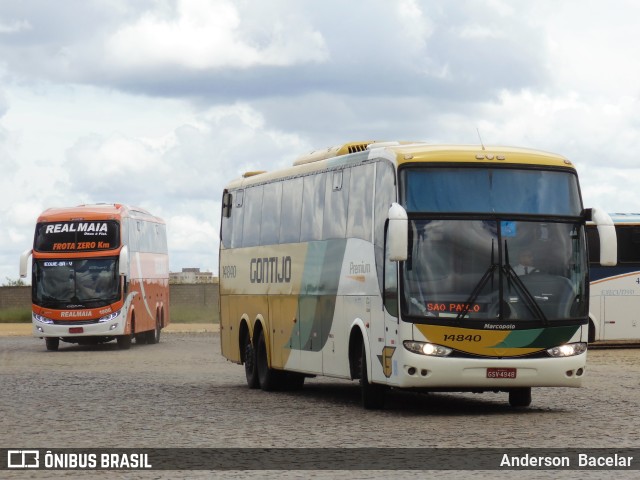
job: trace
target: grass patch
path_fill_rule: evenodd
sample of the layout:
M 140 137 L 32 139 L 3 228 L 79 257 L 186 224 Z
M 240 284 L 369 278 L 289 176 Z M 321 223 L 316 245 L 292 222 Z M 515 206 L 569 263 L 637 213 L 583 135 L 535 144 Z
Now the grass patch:
M 31 323 L 31 307 L 14 307 L 10 308 L 0 309 L 0 323 Z
M 205 307 L 199 306 L 197 307 L 185 305 L 170 305 L 170 321 L 173 323 L 201 323 L 205 324 L 214 323 L 219 323 L 219 311 L 214 307 Z
M 215 308 L 196 307 L 179 305 L 177 306 L 170 306 L 171 323 L 190 323 L 215 324 L 219 323 L 219 312 Z M 22 307 L 0 309 L 0 323 L 31 323 L 31 309 Z

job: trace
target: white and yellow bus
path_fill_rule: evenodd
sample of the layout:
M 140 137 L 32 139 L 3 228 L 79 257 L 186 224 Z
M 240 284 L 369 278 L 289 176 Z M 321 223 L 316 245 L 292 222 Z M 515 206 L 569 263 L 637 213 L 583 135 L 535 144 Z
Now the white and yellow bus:
M 44 338 L 48 350 L 57 351 L 61 340 L 69 343 L 90 344 L 116 340 L 120 349 L 128 349 L 134 337 L 137 343 L 158 343 L 162 329 L 169 324 L 169 269 L 165 221 L 142 209 L 119 204 L 95 204 L 72 207 L 47 209 L 37 219 L 33 247 L 22 254 L 20 262 L 20 277 L 25 278 L 28 274 L 28 258 L 33 256 L 31 274 L 33 336 Z
M 249 388 L 301 387 L 306 376 L 322 375 L 360 381 L 364 408 L 382 408 L 387 388 L 429 391 L 508 392 L 511 406 L 529 406 L 532 387 L 580 387 L 585 373 L 588 326 L 588 278 L 585 222 L 594 219 L 601 228 L 602 263 L 615 264 L 615 233 L 607 213 L 583 209 L 577 174 L 571 162 L 561 156 L 531 150 L 499 147 L 445 146 L 391 142 L 360 142 L 317 151 L 299 158 L 291 168 L 273 172 L 252 172 L 226 186 L 223 194 L 220 257 L 221 346 L 225 358 L 244 365 Z M 530 260 L 530 267 L 519 265 L 525 256 Z
M 618 250 L 618 264 L 614 266 L 600 266 L 599 235 L 595 225 L 587 224 L 587 230 L 589 249 L 590 271 L 590 330 L 589 341 L 601 343 L 640 343 L 640 213 L 616 213 L 610 215 L 615 225 Z

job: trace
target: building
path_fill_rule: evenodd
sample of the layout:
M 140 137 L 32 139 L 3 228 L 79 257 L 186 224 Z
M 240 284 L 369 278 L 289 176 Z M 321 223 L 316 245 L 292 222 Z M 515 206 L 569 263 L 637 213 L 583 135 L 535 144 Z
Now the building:
M 183 268 L 181 272 L 170 272 L 169 277 L 171 284 L 188 284 L 211 283 L 218 283 L 218 277 L 214 276 L 212 272 L 201 272 L 199 268 Z

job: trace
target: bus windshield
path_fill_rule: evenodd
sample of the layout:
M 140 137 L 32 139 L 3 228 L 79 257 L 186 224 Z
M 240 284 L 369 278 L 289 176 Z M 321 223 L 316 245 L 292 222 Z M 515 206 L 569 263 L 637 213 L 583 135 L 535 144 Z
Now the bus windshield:
M 107 258 L 57 260 L 35 260 L 33 264 L 33 303 L 41 307 L 58 308 L 96 308 L 116 302 L 119 296 L 118 257 Z
M 500 220 L 420 220 L 410 221 L 410 253 L 403 270 L 404 314 L 413 317 L 421 317 L 432 324 L 438 318 L 447 324 L 452 320 L 491 321 L 532 321 L 546 324 L 553 321 L 584 319 L 587 313 L 586 290 L 587 270 L 583 226 L 579 223 L 564 223 Z
M 469 213 L 481 212 L 486 213 L 537 214 L 563 216 L 580 216 L 582 209 L 577 178 L 572 172 L 531 169 L 460 167 L 444 168 L 408 168 L 403 171 L 404 199 L 405 209 L 410 212 Z

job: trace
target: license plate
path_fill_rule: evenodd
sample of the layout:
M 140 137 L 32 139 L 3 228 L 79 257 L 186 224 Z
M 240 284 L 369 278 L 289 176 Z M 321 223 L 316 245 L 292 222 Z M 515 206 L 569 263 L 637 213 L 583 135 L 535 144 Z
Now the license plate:
M 486 378 L 505 379 L 515 379 L 517 375 L 517 368 L 487 368 Z
M 84 331 L 83 327 L 70 327 L 69 329 L 69 333 L 72 334 L 74 334 L 83 333 Z

